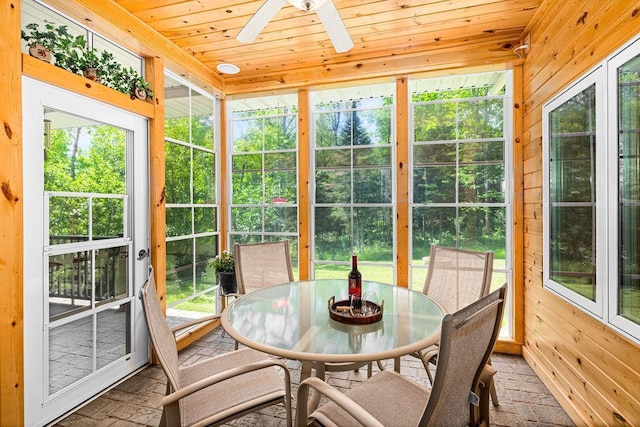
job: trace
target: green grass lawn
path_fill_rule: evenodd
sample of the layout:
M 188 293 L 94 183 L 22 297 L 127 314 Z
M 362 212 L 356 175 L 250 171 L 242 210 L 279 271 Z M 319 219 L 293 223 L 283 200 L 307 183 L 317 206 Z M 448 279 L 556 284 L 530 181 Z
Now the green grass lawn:
M 388 265 L 377 265 L 373 263 L 359 265 L 363 280 L 368 280 L 391 284 L 395 283 L 393 268 Z M 213 291 L 208 293 L 174 306 L 174 309 L 206 313 L 212 313 L 216 312 L 215 301 L 215 294 Z M 320 264 L 315 267 L 315 279 L 327 279 L 342 278 L 346 279 L 351 268 L 347 265 Z M 411 289 L 418 291 L 422 290 L 427 272 L 426 268 L 418 268 L 417 266 L 426 266 L 421 259 L 414 259 L 413 263 Z M 183 289 L 190 289 L 190 284 L 185 284 L 181 287 L 167 283 L 167 304 L 186 298 L 189 293 Z M 493 272 L 491 289 L 495 289 L 507 281 L 506 272 Z M 504 269 L 505 259 L 494 259 L 494 269 Z M 299 278 L 297 267 L 294 271 L 294 278 Z

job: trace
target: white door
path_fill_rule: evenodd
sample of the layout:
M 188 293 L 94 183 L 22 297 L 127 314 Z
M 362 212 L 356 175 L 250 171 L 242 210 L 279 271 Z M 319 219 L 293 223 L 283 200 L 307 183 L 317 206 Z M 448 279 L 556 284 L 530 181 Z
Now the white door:
M 148 361 L 148 338 L 139 291 L 147 276 L 149 239 L 147 121 L 139 116 L 25 77 L 23 81 L 24 177 L 24 224 L 25 426 L 38 426 L 50 422 L 136 370 Z

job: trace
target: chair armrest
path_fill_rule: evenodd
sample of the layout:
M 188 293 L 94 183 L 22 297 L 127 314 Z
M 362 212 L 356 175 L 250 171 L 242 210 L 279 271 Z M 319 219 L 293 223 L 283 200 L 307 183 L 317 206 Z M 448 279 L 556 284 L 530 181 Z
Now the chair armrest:
M 479 387 L 484 388 L 488 388 L 490 383 L 491 382 L 493 377 L 496 373 L 497 371 L 493 366 L 486 364 L 483 368 L 479 377 Z
M 285 385 L 287 395 L 291 396 L 290 385 L 290 374 L 288 369 L 284 363 L 278 360 L 272 359 L 267 359 L 236 367 L 205 378 L 180 389 L 166 396 L 162 400 L 162 405 L 165 406 L 171 405 L 176 403 L 181 399 L 202 389 L 234 377 L 258 370 L 273 367 L 279 367 L 283 369 L 285 373 Z
M 190 321 L 184 323 L 174 327 L 170 330 L 175 336 L 175 333 L 183 329 L 197 325 L 206 322 L 218 319 L 220 316 L 220 314 L 213 314 L 215 315 L 211 315 Z
M 301 426 L 307 425 L 308 413 L 307 403 L 310 387 L 314 389 L 333 401 L 364 426 L 377 427 L 383 427 L 383 424 L 376 419 L 367 411 L 347 396 L 318 378 L 316 377 L 309 377 L 300 383 L 298 390 L 297 397 L 296 425 Z
M 433 358 L 437 357 L 439 350 L 439 348 L 437 344 L 429 347 L 420 351 L 419 353 L 421 357 L 425 362 L 429 362 Z

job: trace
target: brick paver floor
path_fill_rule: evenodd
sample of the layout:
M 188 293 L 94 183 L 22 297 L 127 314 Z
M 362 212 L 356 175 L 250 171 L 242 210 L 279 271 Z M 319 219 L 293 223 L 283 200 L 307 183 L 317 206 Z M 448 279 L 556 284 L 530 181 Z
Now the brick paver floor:
M 166 377 L 159 366 L 149 366 L 59 421 L 54 425 L 64 427 L 87 426 L 122 427 L 157 426 L 161 417 L 161 400 L 166 390 Z M 527 364 L 521 357 L 497 354 L 492 357 L 492 364 L 498 371 L 495 377 L 499 403 L 498 407 L 491 407 L 491 424 L 499 426 L 574 426 L 573 422 Z M 181 364 L 190 364 L 204 357 L 233 350 L 234 342 L 227 336 L 222 336 L 220 327 L 180 352 Z M 228 424 L 234 426 L 286 426 L 285 412 L 281 404 L 235 420 Z M 366 368 L 359 371 L 327 373 L 327 382 L 342 390 L 354 387 L 366 379 Z M 403 357 L 401 372 L 419 383 L 429 384 L 421 362 L 411 357 Z M 288 360 L 287 364 L 291 370 L 292 387 L 295 396 L 299 379 L 300 362 Z M 377 369 L 374 363 L 374 374 Z

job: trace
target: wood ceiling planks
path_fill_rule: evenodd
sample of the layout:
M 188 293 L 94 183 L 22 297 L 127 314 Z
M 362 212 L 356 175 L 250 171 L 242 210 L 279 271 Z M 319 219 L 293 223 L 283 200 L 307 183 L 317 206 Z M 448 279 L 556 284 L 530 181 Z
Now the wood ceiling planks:
M 303 12 L 288 4 L 281 9 L 252 43 L 242 44 L 234 38 L 262 4 L 264 0 L 154 0 L 114 0 L 216 73 L 215 67 L 221 62 L 232 62 L 241 68 L 240 74 L 233 76 L 223 76 L 227 93 L 236 93 L 277 88 L 330 80 L 331 69 L 341 69 L 339 79 L 360 76 L 364 64 L 369 64 L 370 76 L 392 75 L 408 69 L 416 71 L 450 67 L 456 64 L 488 64 L 518 62 L 519 58 L 512 52 L 523 36 L 523 32 L 543 0 L 371 0 L 333 0 L 356 46 L 347 53 L 336 53 L 316 14 Z M 433 59 L 416 61 L 416 56 L 428 54 Z M 396 69 L 397 64 L 405 65 Z

